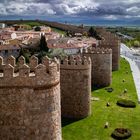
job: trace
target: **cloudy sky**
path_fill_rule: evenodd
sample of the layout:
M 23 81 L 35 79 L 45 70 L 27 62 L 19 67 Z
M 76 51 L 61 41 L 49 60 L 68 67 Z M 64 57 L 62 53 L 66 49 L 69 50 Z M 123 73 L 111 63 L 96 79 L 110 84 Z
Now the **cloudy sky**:
M 56 19 L 64 19 L 69 20 L 67 19 L 84 20 L 91 20 L 95 19 L 95 20 L 99 19 L 110 20 L 139 20 L 140 18 L 140 0 L 0 0 L 0 19 L 13 18 L 21 18 L 19 17 L 41 19 L 41 18 Z

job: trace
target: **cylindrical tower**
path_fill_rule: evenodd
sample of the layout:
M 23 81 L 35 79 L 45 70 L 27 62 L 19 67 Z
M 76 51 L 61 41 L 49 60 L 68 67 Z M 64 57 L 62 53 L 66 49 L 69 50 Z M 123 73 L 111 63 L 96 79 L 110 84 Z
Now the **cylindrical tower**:
M 91 88 L 91 63 L 90 58 L 83 57 L 77 56 L 75 58 L 72 56 L 68 59 L 68 58 L 63 59 L 65 60 L 61 60 L 60 69 L 60 76 L 61 94 L 61 105 L 62 117 L 66 118 L 70 118 L 79 119 L 87 117 L 90 113 L 90 106 Z
M 99 46 L 97 47 L 104 48 L 111 48 L 112 50 L 112 70 L 114 71 L 119 70 L 120 64 L 120 41 L 119 36 L 118 38 L 115 34 L 105 31 L 101 33 L 101 34 L 104 39 L 100 41 L 99 42 Z
M 91 58 L 92 66 L 92 68 L 91 73 L 92 77 L 91 84 L 92 82 L 92 87 L 102 87 L 109 86 L 111 84 L 112 80 L 112 50 L 110 49 L 98 48 L 94 48 L 94 47 L 92 48 L 87 49 L 89 50 L 84 50 L 83 55 Z
M 15 140 L 61 140 L 61 125 L 60 90 L 60 76 L 59 63 L 55 60 L 50 60 L 46 58 L 43 61 L 47 63 L 40 64 L 35 67 L 34 71 L 30 72 L 30 68 L 25 62 L 25 58 L 20 56 L 18 63 L 18 67 L 16 67 L 16 73 L 13 64 L 16 58 L 10 57 L 9 62 L 8 60 L 6 65 L 2 63 L 2 57 L 0 61 L 3 65 L 3 72 L 0 76 L 0 113 L 0 138 L 3 140 L 10 140 L 8 139 Z M 36 60 L 34 60 L 36 63 L 37 58 L 33 57 L 31 58 Z

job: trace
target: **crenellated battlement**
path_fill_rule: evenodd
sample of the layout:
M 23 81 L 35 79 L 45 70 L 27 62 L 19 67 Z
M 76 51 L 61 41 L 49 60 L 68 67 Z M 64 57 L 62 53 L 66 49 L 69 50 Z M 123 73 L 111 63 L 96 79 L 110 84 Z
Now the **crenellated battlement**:
M 0 107 L 1 105 L 0 112 L 1 110 L 0 117 L 0 122 L 2 122 L 0 125 L 1 129 L 0 134 L 0 138 L 3 140 L 13 139 L 16 140 L 21 138 L 25 140 L 30 139 L 38 139 L 43 140 L 44 138 L 48 140 L 61 140 L 61 116 L 60 93 L 60 65 L 58 60 L 54 58 L 55 59 L 49 59 L 48 57 L 44 57 L 41 64 L 38 63 L 38 58 L 34 56 L 31 57 L 28 65 L 22 55 L 17 61 L 13 56 L 11 56 L 5 60 L 1 56 L 0 59 Z M 22 134 L 21 132 L 22 129 Z
M 101 87 L 108 86 L 111 84 L 112 68 L 112 49 L 106 48 L 94 47 L 90 47 L 90 48 L 83 50 L 83 54 L 81 55 L 86 56 L 91 58 L 92 66 L 91 72 L 92 78 L 92 87 L 96 86 L 97 88 L 97 86 Z
M 98 28 L 96 29 L 97 31 L 102 37 L 103 39 L 99 42 L 102 42 L 103 45 L 111 45 L 118 44 L 120 42 L 120 38 L 114 33 L 112 33 L 103 28 Z
M 117 40 L 115 41 L 119 40 L 119 38 L 116 34 L 109 32 L 107 32 L 104 34 L 106 38 L 111 38 L 113 40 Z
M 90 57 L 82 57 L 78 55 L 79 56 L 73 56 L 73 55 L 69 57 L 65 57 L 64 59 L 60 59 L 60 66 L 62 69 L 66 69 L 64 68 L 69 69 L 80 69 L 78 70 L 83 69 L 87 69 L 91 66 L 91 62 Z
M 112 49 L 106 48 L 100 48 L 96 47 L 98 48 L 92 47 L 87 48 L 89 49 L 84 49 L 83 52 L 85 54 L 112 54 Z
M 103 48 L 111 48 L 112 50 L 112 70 L 118 70 L 119 68 L 119 66 L 120 62 L 119 64 L 120 56 L 120 39 L 117 35 L 112 33 L 105 30 L 101 31 L 100 33 L 103 39 L 99 41 L 98 42 L 98 47 Z
M 61 94 L 61 105 L 62 117 L 67 118 L 72 118 L 79 119 L 87 117 L 89 114 L 90 116 L 90 106 L 91 88 L 91 61 L 90 57 L 76 55 L 76 56 L 65 57 L 64 59 L 60 59 L 60 76 Z
M 16 64 L 16 59 L 12 56 L 8 57 L 5 64 L 3 61 L 3 59 L 4 58 L 0 57 L 0 64 L 2 71 L 1 69 L 0 78 L 0 87 L 8 87 L 6 86 L 15 87 L 33 87 L 37 88 L 45 86 L 45 87 L 49 87 L 59 82 L 59 72 L 60 74 L 59 67 L 59 62 L 56 58 L 52 60 L 47 57 L 44 57 L 43 60 L 42 64 L 38 64 L 38 58 L 34 56 L 33 55 L 30 59 L 30 63 L 28 64 L 26 64 L 25 59 L 23 56 L 20 57 Z M 32 68 L 32 72 L 31 70 Z
M 101 32 L 101 35 L 105 38 L 109 38 L 113 40 L 119 40 L 119 37 L 115 34 L 105 30 L 106 31 Z
M 109 38 L 107 39 L 106 39 L 98 41 L 99 46 L 106 45 L 111 45 L 112 46 L 119 45 L 120 41 L 121 40 L 113 40 Z

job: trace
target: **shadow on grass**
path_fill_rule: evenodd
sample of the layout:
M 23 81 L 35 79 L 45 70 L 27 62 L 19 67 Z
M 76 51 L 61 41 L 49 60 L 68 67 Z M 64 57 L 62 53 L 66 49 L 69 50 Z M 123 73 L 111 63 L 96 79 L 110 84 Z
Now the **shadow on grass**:
M 93 88 L 92 86 L 92 91 L 93 91 L 106 88 L 107 87 L 103 87 L 95 86 Z
M 82 119 L 74 119 L 62 118 L 61 122 L 62 120 L 62 127 L 66 126 L 73 123 L 78 121 Z

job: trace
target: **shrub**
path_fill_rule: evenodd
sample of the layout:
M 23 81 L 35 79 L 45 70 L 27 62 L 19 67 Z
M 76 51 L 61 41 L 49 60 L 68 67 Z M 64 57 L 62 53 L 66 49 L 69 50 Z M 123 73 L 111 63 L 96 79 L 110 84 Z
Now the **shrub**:
M 36 26 L 34 30 L 37 31 L 41 31 L 41 27 L 37 26 L 37 28 Z
M 40 51 L 37 56 L 38 57 L 39 63 L 41 63 L 44 56 L 45 57 L 47 54 L 48 53 L 44 51 Z
M 124 89 L 123 93 L 127 93 L 129 91 L 126 89 Z
M 132 133 L 131 130 L 124 128 L 116 128 L 111 135 L 112 137 L 118 140 L 127 139 L 130 137 L 131 137 Z
M 114 89 L 110 87 L 104 89 L 108 92 L 113 92 Z
M 139 47 L 140 46 L 140 42 L 137 40 L 135 40 L 134 43 L 134 47 Z
M 45 36 L 41 34 L 40 44 L 39 45 L 40 51 L 43 51 L 48 52 L 49 50 L 49 48 L 48 48 Z
M 22 48 L 21 48 L 20 52 L 19 57 L 16 58 L 16 60 L 17 62 L 20 56 L 24 56 L 25 58 L 26 63 L 29 63 L 29 59 L 31 55 L 31 54 Z
M 122 99 L 121 99 L 117 101 L 117 105 L 118 105 L 122 107 L 135 108 L 136 107 L 136 103 L 130 100 Z

